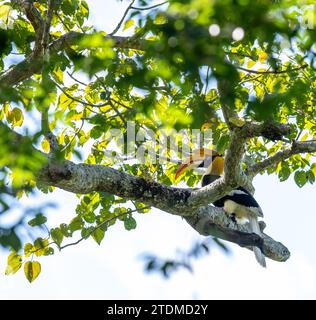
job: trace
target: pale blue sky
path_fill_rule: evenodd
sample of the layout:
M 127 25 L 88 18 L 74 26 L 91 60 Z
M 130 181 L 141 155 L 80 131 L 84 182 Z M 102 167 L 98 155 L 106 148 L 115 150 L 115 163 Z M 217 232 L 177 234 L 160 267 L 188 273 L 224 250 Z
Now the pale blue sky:
M 101 247 L 92 240 L 86 241 L 75 247 L 68 248 L 53 256 L 41 258 L 42 273 L 33 284 L 29 284 L 21 271 L 13 276 L 4 276 L 7 253 L 0 252 L 0 299 L 26 298 L 31 299 L 155 299 L 216 299 L 225 298 L 230 299 L 257 298 L 270 299 L 291 299 L 316 298 L 316 257 L 314 245 L 316 238 L 315 186 L 308 185 L 300 190 L 290 178 L 288 182 L 280 183 L 275 176 L 264 175 L 255 178 L 256 198 L 264 211 L 267 227 L 266 232 L 277 240 L 283 242 L 290 250 L 292 255 L 288 262 L 280 263 L 268 260 L 268 269 L 261 268 L 256 262 L 253 253 L 232 244 L 228 244 L 232 251 L 232 255 L 227 256 L 215 247 L 209 256 L 196 261 L 193 275 L 184 270 L 176 273 L 167 281 L 156 275 L 148 275 L 143 272 L 143 262 L 140 258 L 140 253 L 149 252 L 165 257 L 173 257 L 177 248 L 185 249 L 190 247 L 193 240 L 203 239 L 180 218 L 157 210 L 136 217 L 138 225 L 136 230 L 126 232 L 122 223 L 118 223 L 106 233 Z M 111 0 L 87 0 L 91 10 L 91 21 L 100 28 L 110 32 L 129 1 L 118 2 Z M 41 201 L 53 201 L 59 204 L 59 209 L 49 211 L 50 227 L 69 220 L 73 217 L 77 199 L 73 194 L 57 190 L 53 194 L 40 196 L 35 199 L 25 200 L 25 204 L 37 204 Z

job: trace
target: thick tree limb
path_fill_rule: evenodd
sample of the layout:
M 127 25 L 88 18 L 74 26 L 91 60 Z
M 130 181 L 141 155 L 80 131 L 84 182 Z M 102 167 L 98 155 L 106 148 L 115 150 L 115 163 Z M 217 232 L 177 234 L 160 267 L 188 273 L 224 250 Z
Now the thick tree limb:
M 243 247 L 247 247 L 252 250 L 251 247 L 256 246 L 262 249 L 266 257 L 268 257 L 274 260 L 282 262 L 287 260 L 290 256 L 289 250 L 281 243 L 277 242 L 267 235 L 263 233 L 263 238 L 253 233 L 249 233 L 247 225 L 237 225 L 224 213 L 222 209 L 210 206 L 204 207 L 197 210 L 195 214 L 184 218 L 196 231 L 205 236 L 209 236 L 210 235 L 238 244 Z M 263 222 L 260 222 L 261 229 L 263 230 L 265 226 Z
M 32 0 L 19 0 L 21 1 L 17 1 L 20 5 L 24 12 L 27 18 L 30 22 L 32 25 L 35 32 L 35 43 L 32 55 L 35 57 L 41 54 L 42 48 L 42 43 L 43 37 L 45 30 L 45 23 L 40 13 L 34 5 Z
M 249 233 L 247 229 L 243 226 L 235 225 L 231 222 L 222 209 L 211 206 L 204 207 L 197 210 L 194 206 L 190 206 L 188 201 L 193 191 L 189 189 L 184 189 L 168 187 L 155 182 L 147 181 L 143 179 L 105 166 L 82 164 L 75 164 L 69 161 L 66 161 L 62 164 L 51 162 L 43 169 L 38 177 L 39 181 L 73 193 L 107 192 L 127 199 L 140 201 L 148 205 L 153 206 L 166 212 L 184 217 L 188 223 L 201 233 L 205 235 L 212 235 L 228 241 L 236 243 L 242 246 L 258 246 L 262 248 L 264 253 L 270 258 L 279 261 L 286 261 L 290 255 L 288 250 L 280 243 L 275 241 L 268 237 L 264 236 L 263 240 L 255 234 Z M 216 183 L 209 186 L 215 194 L 221 197 L 222 189 L 218 190 Z
M 70 161 L 57 162 L 46 154 L 47 164 L 37 175 L 37 181 L 50 186 L 54 186 L 66 191 L 83 194 L 94 192 L 106 192 L 112 194 L 131 200 L 138 200 L 150 206 L 153 206 L 166 212 L 184 217 L 195 229 L 201 233 L 216 236 L 243 246 L 250 246 L 254 245 L 262 247 L 265 254 L 272 259 L 279 261 L 285 261 L 289 256 L 288 250 L 282 245 L 265 237 L 263 243 L 261 239 L 254 235 L 248 233 L 244 226 L 235 226 L 227 217 L 222 209 L 207 205 L 226 194 L 231 188 L 224 183 L 224 179 L 220 179 L 208 186 L 197 190 L 170 187 L 154 182 L 146 180 L 106 166 L 83 164 L 76 164 Z M 0 121 L 0 128 L 2 133 L 9 136 L 18 143 L 23 143 L 24 140 L 29 143 L 29 139 L 16 133 Z M 42 153 L 33 148 L 34 152 Z M 283 251 L 283 255 L 279 253 Z
M 55 3 L 55 0 L 48 0 L 48 7 L 46 15 L 46 17 L 43 28 L 42 44 L 41 44 L 44 50 L 46 50 L 48 46 L 49 42 L 51 22 L 52 21 Z
M 282 140 L 283 137 L 291 133 L 291 126 L 288 124 L 278 123 L 280 122 L 269 120 L 271 121 L 257 122 L 253 121 L 249 122 L 247 121 L 241 130 L 241 135 L 246 138 L 260 137 L 260 136 L 268 139 L 273 141 L 278 140 Z
M 218 82 L 218 89 L 221 105 L 221 107 L 224 119 L 230 131 L 231 130 L 235 129 L 230 120 L 232 118 L 238 118 L 238 114 L 234 108 L 234 106 L 230 106 L 228 103 L 229 99 L 225 96 L 228 95 L 230 85 L 228 80 L 219 79 Z
M 40 33 L 44 26 L 44 22 L 40 13 L 33 4 L 34 0 L 21 0 L 15 2 L 19 3 L 25 14 L 28 20 L 29 20 L 33 27 L 35 32 L 39 32 Z M 36 35 L 40 38 L 41 34 Z

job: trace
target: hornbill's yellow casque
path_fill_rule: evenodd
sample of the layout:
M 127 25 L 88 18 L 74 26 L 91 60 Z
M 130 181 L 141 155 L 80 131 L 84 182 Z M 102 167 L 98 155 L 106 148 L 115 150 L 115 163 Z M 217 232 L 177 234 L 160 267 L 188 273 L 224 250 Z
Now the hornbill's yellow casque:
M 238 187 L 237 189 L 231 191 L 231 192 L 220 199 L 217 200 L 212 204 L 218 207 L 223 207 L 224 211 L 236 222 L 242 224 L 249 221 L 251 231 L 261 236 L 262 234 L 258 222 L 258 217 L 263 217 L 263 213 L 258 203 L 248 191 L 242 187 Z M 178 167 L 175 177 L 176 179 L 184 172 L 189 169 L 200 167 L 206 168 L 206 171 L 202 178 L 202 187 L 210 184 L 221 176 L 224 170 L 224 157 L 215 150 L 206 149 L 202 148 L 195 151 L 193 153 L 185 162 Z M 258 247 L 254 247 L 253 249 L 257 260 L 261 266 L 266 267 L 265 257 Z

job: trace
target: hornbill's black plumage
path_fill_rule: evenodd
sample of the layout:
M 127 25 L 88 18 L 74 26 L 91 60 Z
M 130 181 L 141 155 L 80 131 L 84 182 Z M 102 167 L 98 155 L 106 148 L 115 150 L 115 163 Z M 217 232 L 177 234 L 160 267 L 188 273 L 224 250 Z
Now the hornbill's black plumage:
M 217 200 L 212 204 L 218 207 L 222 207 L 226 213 L 238 223 L 242 224 L 249 221 L 251 231 L 261 236 L 262 234 L 258 222 L 258 217 L 263 217 L 263 212 L 259 205 L 252 195 L 243 187 L 238 187 L 220 199 Z M 185 171 L 191 168 L 202 167 L 206 168 L 206 171 L 202 178 L 201 183 L 203 187 L 217 180 L 223 174 L 224 168 L 224 157 L 214 150 L 204 149 L 198 149 L 184 163 L 180 165 L 176 172 L 176 179 Z M 264 267 L 266 267 L 265 257 L 259 248 L 255 247 L 253 248 L 257 261 Z

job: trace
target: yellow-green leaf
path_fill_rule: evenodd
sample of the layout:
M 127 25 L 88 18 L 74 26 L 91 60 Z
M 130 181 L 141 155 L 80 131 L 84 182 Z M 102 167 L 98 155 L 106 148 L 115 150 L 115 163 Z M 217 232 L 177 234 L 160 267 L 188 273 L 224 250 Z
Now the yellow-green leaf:
M 259 55 L 259 61 L 262 63 L 264 63 L 267 58 L 268 58 L 268 54 L 265 52 L 261 52 Z
M 124 31 L 128 29 L 134 25 L 135 23 L 133 19 L 130 19 L 126 21 L 124 25 L 123 30 Z
M 3 19 L 1 20 L 6 21 L 12 8 L 10 6 L 6 5 L 0 5 L 0 19 Z
M 63 83 L 63 72 L 60 68 L 56 68 L 53 72 L 53 76 L 58 83 Z
M 16 253 L 17 252 L 13 252 L 8 256 L 7 263 L 7 267 L 5 273 L 7 275 L 16 273 L 21 267 L 22 265 L 22 256 Z
M 41 265 L 39 262 L 35 261 L 29 261 L 25 263 L 24 268 L 24 272 L 27 279 L 30 283 L 34 281 L 37 278 L 41 271 Z
M 8 113 L 7 120 L 13 127 L 20 126 L 22 125 L 24 118 L 22 111 L 19 108 L 15 107 Z
M 26 243 L 24 246 L 24 254 L 26 258 L 30 256 L 33 253 L 34 249 L 33 245 L 30 243 Z
M 307 131 L 301 138 L 301 139 L 299 140 L 304 141 L 309 137 L 309 133 Z
M 256 64 L 256 62 L 252 60 L 249 60 L 247 64 L 247 68 L 249 69 Z
M 100 244 L 104 237 L 105 233 L 105 231 L 103 229 L 99 228 L 98 228 L 92 233 L 92 237 L 100 246 Z
M 245 122 L 246 121 L 242 118 L 233 117 L 229 118 L 229 121 L 233 124 L 238 127 L 240 127 L 244 126 Z
M 41 143 L 42 148 L 45 153 L 49 153 L 50 149 L 50 145 L 48 141 L 46 140 L 48 139 L 43 139 Z
M 154 20 L 154 23 L 158 25 L 165 24 L 167 21 L 166 15 L 162 13 L 158 13 Z

